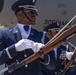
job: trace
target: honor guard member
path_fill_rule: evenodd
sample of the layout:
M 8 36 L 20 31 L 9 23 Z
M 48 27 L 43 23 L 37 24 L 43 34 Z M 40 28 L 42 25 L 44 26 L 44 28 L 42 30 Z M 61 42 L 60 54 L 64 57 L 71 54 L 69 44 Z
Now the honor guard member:
M 70 66 L 69 71 L 69 75 L 76 75 L 76 59 L 75 57 L 73 64 Z M 71 60 L 72 54 L 73 56 L 74 51 L 72 52 L 67 52 L 66 55 L 68 60 Z M 73 47 L 72 48 L 73 50 L 76 49 L 75 47 L 76 47 L 76 44 L 72 46 L 75 46 Z
M 21 62 L 21 61 L 35 53 L 37 53 L 40 49 L 40 48 L 44 46 L 44 44 L 42 44 L 42 40 L 43 38 L 45 43 L 50 40 L 49 39 L 46 34 L 44 39 L 43 36 L 44 33 L 36 30 L 37 29 L 33 29 L 32 26 L 33 25 L 35 24 L 37 14 L 37 10 L 35 6 L 36 0 L 18 0 L 12 5 L 11 9 L 15 12 L 15 14 L 18 20 L 18 22 L 16 26 L 12 28 L 10 28 L 3 30 L 0 31 L 0 64 L 4 64 L 5 63 L 6 68 L 8 65 L 12 65 L 10 64 L 17 62 L 15 61 Z M 7 71 L 3 74 L 6 75 L 42 75 L 41 68 L 41 64 L 46 65 L 49 63 L 49 56 L 47 55 L 44 56 L 39 58 L 35 60 L 27 65 L 21 67 L 17 69 L 10 73 Z M 14 65 L 13 69 L 15 67 Z
M 60 69 L 61 71 L 64 67 L 66 63 L 66 59 L 64 59 L 65 57 L 65 53 L 67 49 L 66 46 L 62 45 L 58 47 L 53 50 L 54 51 L 49 52 L 50 58 L 51 56 L 50 60 L 50 64 L 47 66 L 43 66 L 42 71 L 44 75 L 57 75 L 58 73 L 59 71 L 60 73 Z M 57 22 L 52 22 L 52 23 L 46 26 L 45 25 L 44 31 L 49 35 L 47 36 L 51 39 L 59 32 L 60 28 L 59 23 Z M 54 56 L 54 57 L 53 58 L 53 56 Z M 67 75 L 67 74 L 66 73 L 66 75 Z

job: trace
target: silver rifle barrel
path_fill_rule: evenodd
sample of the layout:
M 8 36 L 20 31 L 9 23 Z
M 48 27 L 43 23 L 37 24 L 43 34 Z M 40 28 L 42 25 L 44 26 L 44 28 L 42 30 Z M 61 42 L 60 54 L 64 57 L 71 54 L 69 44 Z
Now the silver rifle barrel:
M 1 70 L 0 69 L 0 74 L 5 73 L 3 72 L 8 71 L 8 67 L 5 68 Z
M 0 73 L 5 73 L 3 72 L 8 71 L 10 73 L 14 71 L 16 69 L 24 65 L 26 65 L 28 64 L 25 64 L 25 60 L 24 60 L 20 62 L 18 61 L 17 61 L 8 66 L 0 71 Z

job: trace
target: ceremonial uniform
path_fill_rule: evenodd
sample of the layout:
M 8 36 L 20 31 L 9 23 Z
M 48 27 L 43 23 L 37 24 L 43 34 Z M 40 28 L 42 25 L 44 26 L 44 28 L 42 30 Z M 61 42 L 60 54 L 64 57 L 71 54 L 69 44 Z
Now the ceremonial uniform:
M 11 64 L 17 61 L 19 61 L 19 62 L 28 57 L 34 53 L 31 49 L 20 52 L 16 52 L 16 50 L 14 44 L 20 40 L 21 38 L 22 40 L 22 37 L 19 30 L 17 26 L 16 27 L 4 30 L 0 31 L 0 64 L 1 64 L 5 63 L 6 65 L 6 66 Z M 41 75 L 41 71 L 40 60 L 38 59 L 34 60 L 36 61 L 31 62 L 28 66 L 26 65 L 18 69 L 11 73 L 5 72 L 5 75 L 23 75 L 21 74 L 26 75 Z M 40 32 L 34 29 L 31 29 L 30 35 L 29 35 L 28 39 L 30 39 L 36 42 L 41 42 L 41 40 L 43 36 L 43 32 Z M 8 52 L 9 52 L 11 56 L 8 56 L 7 51 L 6 53 L 6 48 L 8 48 Z M 46 35 L 45 37 L 46 41 L 45 39 L 45 42 L 49 41 L 47 39 L 48 39 Z
M 38 45 L 42 45 L 40 43 L 44 41 L 45 44 L 48 40 L 49 40 L 46 34 L 45 35 L 44 39 L 43 36 L 44 33 L 36 30 L 32 28 L 32 24 L 36 23 L 35 22 L 35 19 L 37 15 L 37 9 L 35 8 L 35 4 L 36 0 L 18 0 L 11 6 L 13 7 L 11 7 L 13 11 L 14 11 L 17 18 L 18 18 L 18 22 L 16 26 L 15 27 L 3 30 L 0 31 L 0 64 L 4 64 L 4 62 L 6 67 L 17 61 L 18 62 L 20 62 L 26 58 L 39 51 L 41 49 L 37 48 L 41 46 Z M 17 69 L 12 72 L 11 73 L 7 71 L 7 72 L 4 73 L 4 75 L 43 75 L 41 71 L 41 64 L 43 64 L 43 65 L 48 63 L 48 55 L 45 55 L 44 57 L 44 61 L 41 61 L 41 58 L 35 60 L 26 65 L 23 66 Z M 35 49 L 33 44 L 36 43 L 35 45 Z M 32 44 L 31 44 L 32 41 L 34 43 Z M 33 47 L 33 49 L 29 49 L 31 48 Z M 13 65 L 12 69 L 14 67 Z M 28 30 L 25 30 L 26 29 Z M 27 42 L 28 41 L 30 42 Z
M 57 47 L 57 58 L 51 56 L 55 56 L 55 53 L 53 49 L 53 51 L 49 53 L 50 57 L 50 64 L 47 66 L 43 66 L 42 71 L 44 75 L 57 75 L 60 71 L 64 69 L 66 62 L 66 60 L 62 60 L 61 57 L 66 51 L 67 50 L 65 46 L 64 45 L 60 45 L 62 46 Z M 66 75 L 68 75 L 67 73 Z
M 69 75 L 76 75 L 76 57 L 72 65 L 70 66 L 69 71 Z M 74 46 L 76 47 L 76 43 Z
M 67 51 L 69 50 L 65 47 L 67 46 L 62 45 L 58 47 L 53 50 L 54 51 L 49 52 L 50 58 L 50 64 L 47 66 L 43 66 L 42 71 L 44 75 L 57 75 L 60 71 L 61 69 L 62 71 L 66 63 L 66 60 L 63 59 L 62 56 L 65 56 L 66 51 Z M 51 40 L 57 33 L 60 29 L 59 23 L 58 22 L 54 22 L 50 24 L 46 26 L 45 26 L 44 30 L 48 35 Z

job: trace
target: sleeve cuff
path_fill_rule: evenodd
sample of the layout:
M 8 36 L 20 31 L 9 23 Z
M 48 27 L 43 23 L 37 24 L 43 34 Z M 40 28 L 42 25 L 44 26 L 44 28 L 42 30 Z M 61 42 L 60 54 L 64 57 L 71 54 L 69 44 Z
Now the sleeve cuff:
M 16 48 L 15 50 L 15 45 L 11 45 L 10 47 L 6 48 L 6 52 L 9 58 L 10 59 L 11 59 L 15 56 L 17 55 Z
M 45 65 L 48 65 L 50 62 L 50 57 L 47 53 L 44 57 L 45 60 L 39 62 Z

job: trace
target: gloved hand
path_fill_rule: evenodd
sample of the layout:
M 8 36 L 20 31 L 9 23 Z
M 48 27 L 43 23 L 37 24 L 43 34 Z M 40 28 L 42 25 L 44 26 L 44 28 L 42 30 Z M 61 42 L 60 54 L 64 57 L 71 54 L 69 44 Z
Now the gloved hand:
M 32 51 L 33 49 L 34 53 L 37 53 L 40 49 L 41 48 L 46 45 L 44 45 L 44 44 L 36 42 L 32 42 Z
M 18 52 L 21 51 L 25 50 L 26 49 L 30 49 L 31 48 L 35 54 L 37 52 L 41 49 L 40 48 L 44 46 L 44 44 L 32 41 L 32 40 L 27 39 L 23 39 L 21 40 L 15 44 L 15 47 Z
M 66 58 L 69 60 L 71 60 L 71 58 L 74 52 L 66 52 Z
M 23 50 L 32 48 L 31 42 L 33 41 L 26 39 L 21 39 L 20 41 L 15 44 L 16 51 L 19 51 L 17 52 L 22 51 L 23 51 Z

